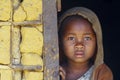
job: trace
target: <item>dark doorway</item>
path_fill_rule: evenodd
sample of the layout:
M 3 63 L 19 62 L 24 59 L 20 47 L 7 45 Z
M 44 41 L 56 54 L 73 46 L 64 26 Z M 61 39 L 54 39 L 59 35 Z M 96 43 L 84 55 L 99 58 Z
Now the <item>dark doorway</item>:
M 120 24 L 119 26 L 120 22 L 120 3 L 118 1 L 112 0 L 62 0 L 62 11 L 58 13 L 58 17 L 65 11 L 70 8 L 75 7 L 86 7 L 94 11 L 97 15 L 101 23 L 103 33 L 103 37 L 104 51 L 104 60 L 106 64 L 110 67 L 112 71 L 114 76 L 114 80 L 120 80 L 120 53 L 119 54 L 120 46 Z

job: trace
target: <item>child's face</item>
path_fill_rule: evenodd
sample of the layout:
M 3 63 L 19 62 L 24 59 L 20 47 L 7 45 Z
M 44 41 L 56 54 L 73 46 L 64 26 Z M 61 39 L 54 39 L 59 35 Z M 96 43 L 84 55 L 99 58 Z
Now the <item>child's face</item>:
M 89 60 L 94 54 L 96 46 L 96 40 L 94 32 L 91 25 L 86 20 L 80 19 L 82 20 L 77 20 L 71 21 L 65 26 L 63 34 L 63 47 L 64 53 L 67 57 L 68 59 L 68 63 L 69 61 L 81 63 L 84 62 L 88 62 Z

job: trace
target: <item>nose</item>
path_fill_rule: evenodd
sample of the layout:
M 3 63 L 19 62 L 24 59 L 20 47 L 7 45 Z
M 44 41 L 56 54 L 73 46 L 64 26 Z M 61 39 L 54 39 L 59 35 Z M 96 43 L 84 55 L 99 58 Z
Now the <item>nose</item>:
M 75 45 L 75 48 L 78 50 L 83 50 L 84 48 L 84 42 L 82 41 L 77 41 Z

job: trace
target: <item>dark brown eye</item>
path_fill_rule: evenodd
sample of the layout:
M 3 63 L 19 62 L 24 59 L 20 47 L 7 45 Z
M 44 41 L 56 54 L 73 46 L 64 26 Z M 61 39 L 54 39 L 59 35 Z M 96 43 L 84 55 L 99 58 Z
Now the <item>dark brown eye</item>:
M 84 37 L 85 42 L 86 41 L 90 41 L 92 38 L 88 36 L 89 37 Z
M 75 40 L 75 37 L 68 37 L 68 40 L 73 41 Z

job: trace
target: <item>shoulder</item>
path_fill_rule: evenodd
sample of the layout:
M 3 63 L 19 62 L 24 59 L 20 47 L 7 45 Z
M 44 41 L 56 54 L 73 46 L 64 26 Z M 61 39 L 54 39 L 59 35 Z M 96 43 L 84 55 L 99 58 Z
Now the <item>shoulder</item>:
M 105 64 L 102 64 L 99 66 L 98 67 L 96 70 L 96 74 L 99 74 L 97 75 L 100 79 L 98 80 L 113 80 L 113 76 L 112 72 L 109 67 Z

